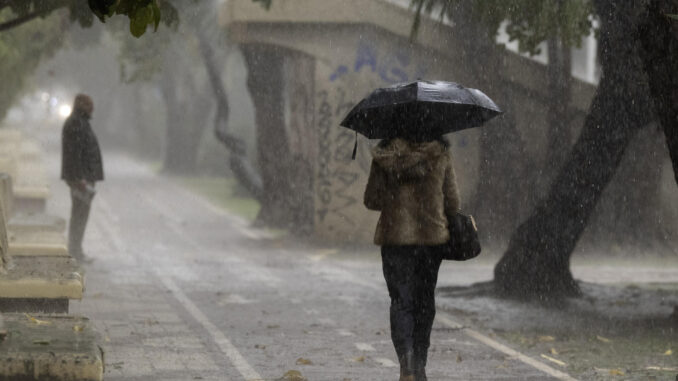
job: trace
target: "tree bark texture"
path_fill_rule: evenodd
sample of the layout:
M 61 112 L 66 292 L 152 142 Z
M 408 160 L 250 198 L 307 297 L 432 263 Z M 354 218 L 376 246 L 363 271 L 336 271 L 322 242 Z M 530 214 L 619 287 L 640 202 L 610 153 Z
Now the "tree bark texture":
M 549 95 L 547 120 L 548 126 L 548 142 L 547 155 L 544 165 L 542 176 L 548 183 L 556 173 L 565 160 L 570 149 L 572 136 L 570 100 L 571 96 L 571 49 L 557 37 L 548 40 L 548 91 Z
M 318 157 L 318 140 L 316 124 L 314 120 L 315 114 L 315 59 L 302 53 L 289 51 L 286 54 L 286 62 L 284 66 L 286 107 L 288 140 L 290 154 L 289 175 L 290 190 L 288 203 L 290 207 L 291 221 L 291 231 L 298 235 L 309 235 L 313 233 L 315 204 L 314 170 Z
M 637 31 L 637 36 L 642 44 L 641 58 L 649 79 L 650 92 L 654 102 L 658 118 L 663 128 L 673 167 L 675 180 L 678 185 L 678 21 L 667 16 L 678 14 L 678 0 L 650 0 L 646 11 Z
M 258 160 L 263 188 L 260 211 L 254 224 L 283 228 L 289 228 L 292 221 L 289 202 L 291 192 L 290 179 L 290 153 L 284 115 L 284 82 L 283 71 L 284 57 L 281 51 L 271 46 L 254 44 L 241 46 L 248 68 L 248 78 L 247 83 L 255 108 L 256 135 Z
M 223 84 L 219 68 L 213 49 L 204 33 L 200 27 L 194 29 L 199 42 L 200 51 L 216 101 L 217 112 L 215 116 L 214 127 L 215 137 L 230 151 L 229 164 L 230 168 L 238 182 L 256 199 L 261 203 L 264 199 L 264 191 L 261 177 L 258 172 L 252 165 L 247 156 L 246 144 L 244 140 L 228 132 L 228 127 L 227 123 L 230 111 L 227 94 Z
M 600 55 L 603 74 L 585 121 L 582 131 L 569 156 L 553 182 L 546 198 L 540 202 L 530 217 L 513 233 L 507 250 L 495 268 L 495 286 L 498 293 L 508 296 L 543 300 L 580 295 L 580 290 L 570 271 L 570 257 L 604 189 L 613 177 L 629 143 L 639 129 L 653 120 L 652 106 L 647 96 L 647 80 L 638 57 L 639 47 L 637 41 L 628 38 L 627 29 L 635 20 L 633 2 L 618 2 L 612 7 L 601 0 L 596 3 L 601 18 Z

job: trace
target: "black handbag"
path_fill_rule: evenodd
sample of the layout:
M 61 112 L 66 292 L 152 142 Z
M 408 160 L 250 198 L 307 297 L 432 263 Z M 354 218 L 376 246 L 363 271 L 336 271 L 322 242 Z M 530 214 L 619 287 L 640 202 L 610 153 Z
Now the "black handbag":
M 448 217 L 448 227 L 450 235 L 450 240 L 447 245 L 443 258 L 448 260 L 463 261 L 471 259 L 479 255 L 481 251 L 481 248 L 478 236 L 476 224 L 472 216 L 459 213 Z

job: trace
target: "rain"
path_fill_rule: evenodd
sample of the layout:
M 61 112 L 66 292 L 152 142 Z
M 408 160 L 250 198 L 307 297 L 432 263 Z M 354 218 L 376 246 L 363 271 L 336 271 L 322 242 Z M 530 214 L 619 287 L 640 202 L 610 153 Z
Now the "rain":
M 667 0 L 0 0 L 0 380 L 114 381 L 131 380 L 419 381 L 468 380 L 678 380 L 678 3 Z

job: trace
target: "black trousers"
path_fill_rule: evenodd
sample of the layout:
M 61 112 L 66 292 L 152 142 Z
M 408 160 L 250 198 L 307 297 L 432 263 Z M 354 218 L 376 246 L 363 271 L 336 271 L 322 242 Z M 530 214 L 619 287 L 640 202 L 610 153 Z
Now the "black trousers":
M 438 273 L 443 257 L 441 246 L 382 246 L 382 255 L 383 271 L 391 300 L 390 314 L 391 336 L 398 358 L 402 360 L 407 352 L 412 351 L 419 361 L 425 365 L 428 349 L 430 345 L 430 335 L 436 311 L 434 293 L 437 281 Z

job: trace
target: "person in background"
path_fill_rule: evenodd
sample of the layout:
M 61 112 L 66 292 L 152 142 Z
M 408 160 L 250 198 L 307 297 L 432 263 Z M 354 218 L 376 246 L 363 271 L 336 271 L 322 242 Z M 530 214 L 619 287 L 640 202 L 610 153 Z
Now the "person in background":
M 84 94 L 78 94 L 75 98 L 72 113 L 65 121 L 62 132 L 62 158 L 61 179 L 67 183 L 70 189 L 72 204 L 69 226 L 69 252 L 76 260 L 84 262 L 88 261 L 83 251 L 82 243 L 92 200 L 95 194 L 95 182 L 104 180 L 102 156 L 97 138 L 89 123 L 94 109 L 92 98 Z
M 391 301 L 390 312 L 391 337 L 400 363 L 400 381 L 427 381 L 425 369 L 430 341 L 430 336 L 436 310 L 434 294 L 439 270 L 449 237 L 448 218 L 459 210 L 459 200 L 452 160 L 447 143 L 442 137 L 412 137 L 385 139 L 372 151 L 373 159 L 363 202 L 367 208 L 381 212 L 376 231 L 374 242 L 381 247 L 383 271 Z

